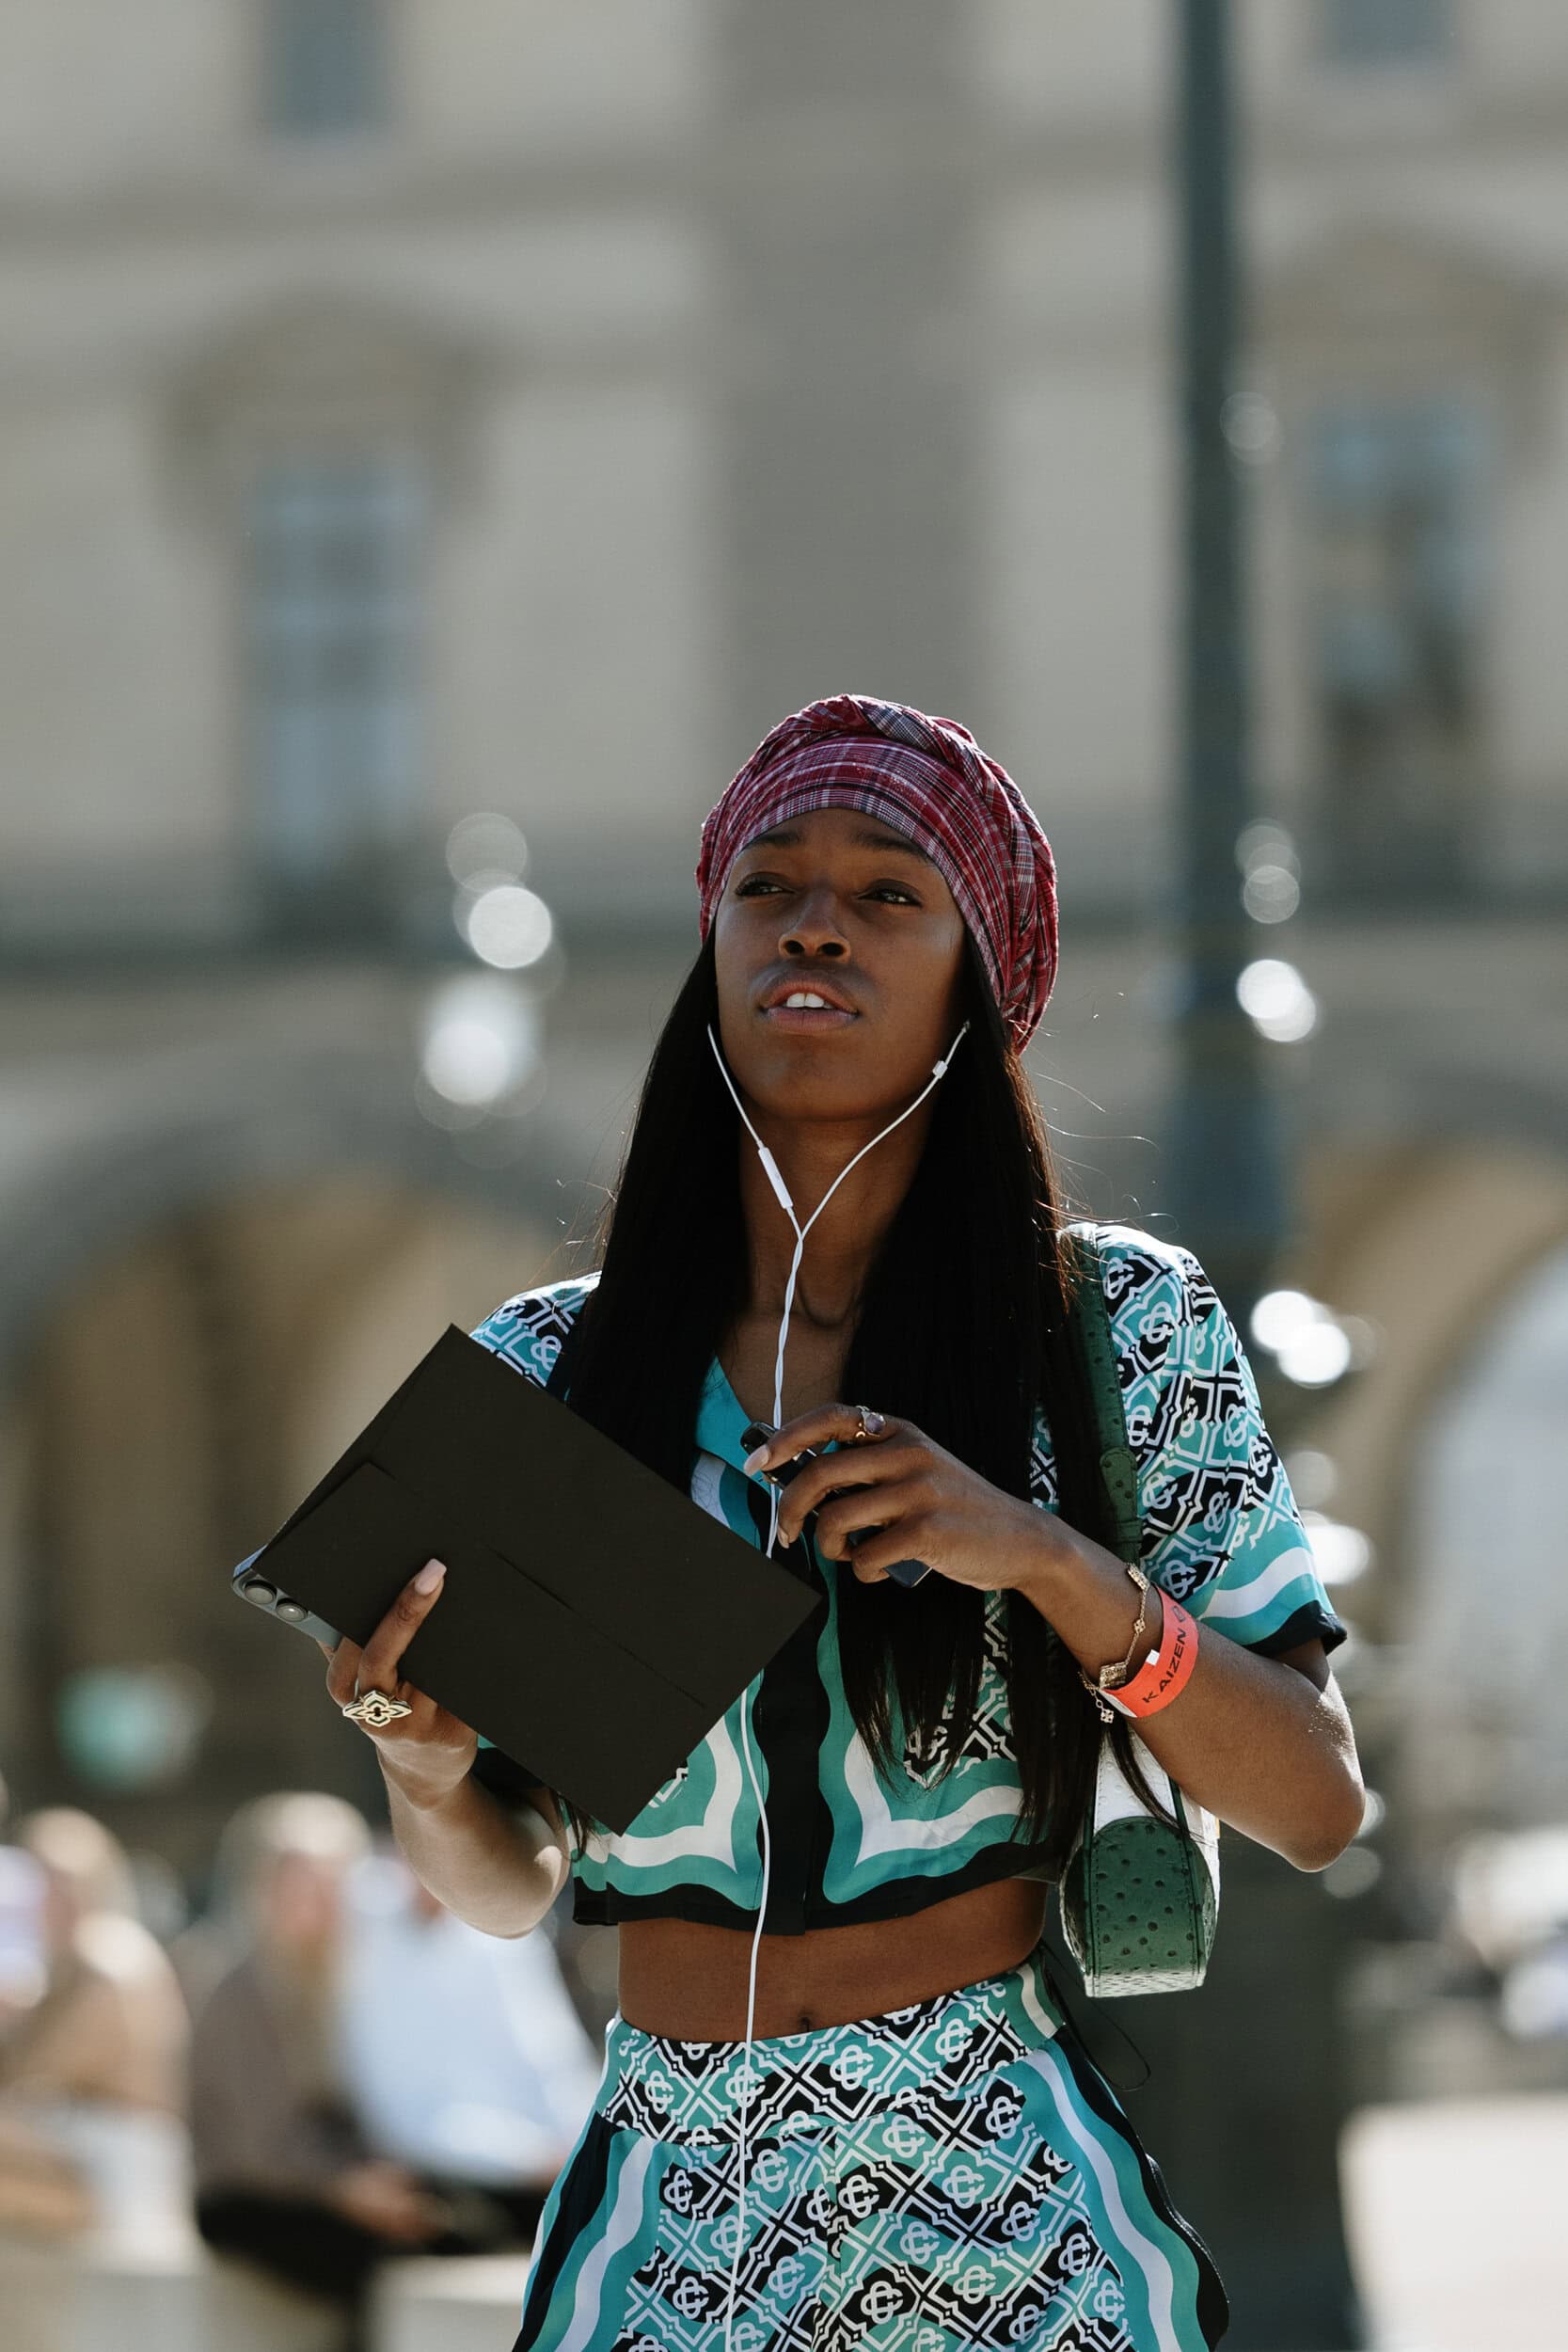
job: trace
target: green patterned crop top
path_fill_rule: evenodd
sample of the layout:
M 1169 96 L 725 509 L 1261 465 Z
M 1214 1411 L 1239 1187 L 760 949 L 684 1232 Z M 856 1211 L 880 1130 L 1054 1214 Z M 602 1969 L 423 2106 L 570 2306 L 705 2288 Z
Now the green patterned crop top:
M 749 1721 L 773 1848 L 766 1930 L 784 1933 L 904 1915 L 974 1886 L 1032 1871 L 1039 1851 L 1015 1836 L 1022 1797 L 1005 1695 L 1005 1597 L 987 1595 L 987 1657 L 974 1721 L 954 1728 L 957 1760 L 901 1742 L 902 1767 L 892 1783 L 877 1771 L 847 1708 L 836 1655 L 836 1562 L 818 1560 L 806 1540 L 802 1561 L 820 1591 L 817 1611 L 751 1687 Z M 1099 1227 L 1102 1271 L 1130 1438 L 1137 1462 L 1146 1571 L 1213 1630 L 1268 1655 L 1318 1637 L 1331 1649 L 1345 1637 L 1323 1587 L 1284 1468 L 1263 1423 L 1255 1382 L 1233 1325 L 1192 1253 L 1135 1228 Z M 589 1924 L 669 1915 L 742 1929 L 754 1927 L 762 1879 L 757 1808 L 741 1753 L 739 1699 L 621 1836 L 594 1828 L 572 1851 L 575 1917 Z M 695 1501 L 760 1549 L 768 1536 L 768 1486 L 742 1473 L 748 1418 L 715 1361 L 700 1399 L 690 1491 Z M 594 1277 L 524 1293 L 501 1305 L 473 1335 L 525 1376 L 545 1384 Z M 522 1765 L 483 1745 L 474 1776 L 500 1796 L 524 1797 L 537 1783 Z M 1030 1477 L 1036 1502 L 1055 1508 L 1056 1485 L 1050 1433 L 1037 1422 Z

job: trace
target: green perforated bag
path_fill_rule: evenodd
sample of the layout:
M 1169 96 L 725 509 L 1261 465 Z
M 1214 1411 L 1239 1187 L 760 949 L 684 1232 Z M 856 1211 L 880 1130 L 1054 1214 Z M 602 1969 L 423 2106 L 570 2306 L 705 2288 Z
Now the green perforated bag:
M 1133 1740 L 1134 1753 L 1153 1793 L 1176 1816 L 1177 1828 L 1149 1815 L 1127 1779 L 1106 1737 L 1101 1745 L 1092 1820 L 1069 1860 L 1058 1895 L 1064 1931 L 1089 1994 L 1101 1997 L 1193 1989 L 1203 1981 L 1216 1930 L 1219 1897 L 1218 1826 L 1213 1815 L 1187 1802 L 1140 1741 Z
M 1211 1813 L 1189 1803 L 1134 1735 L 1130 1749 L 1154 1797 L 1174 1818 L 1174 1824 L 1152 1816 L 1123 1771 L 1108 1730 L 1102 1737 L 1092 1807 L 1058 1890 L 1065 1938 L 1091 1995 L 1114 1996 L 1193 1989 L 1203 1981 L 1216 1930 L 1219 1901 L 1218 1823 Z M 1068 1328 L 1078 1394 L 1087 1416 L 1099 1468 L 1104 1539 L 1121 1559 L 1138 1564 L 1141 1549 L 1135 1459 L 1130 1447 L 1094 1228 L 1072 1228 L 1083 1267 Z

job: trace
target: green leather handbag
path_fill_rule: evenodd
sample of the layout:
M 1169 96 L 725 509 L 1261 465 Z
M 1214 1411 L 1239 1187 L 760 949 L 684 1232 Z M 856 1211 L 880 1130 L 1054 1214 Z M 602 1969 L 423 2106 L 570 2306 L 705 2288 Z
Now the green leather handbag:
M 1150 1813 L 1124 1768 L 1112 1729 L 1102 1734 L 1093 1802 L 1058 1890 L 1064 1935 L 1091 1996 L 1118 1996 L 1191 1989 L 1202 1983 L 1216 1931 L 1219 1902 L 1218 1822 L 1212 1814 L 1185 1799 L 1137 1737 L 1120 1724 L 1121 1746 L 1170 1820 Z M 1138 1565 L 1142 1539 L 1135 1458 L 1130 1447 L 1095 1229 L 1089 1225 L 1069 1228 L 1081 1268 L 1066 1335 L 1099 1474 L 1102 1540 L 1124 1561 Z

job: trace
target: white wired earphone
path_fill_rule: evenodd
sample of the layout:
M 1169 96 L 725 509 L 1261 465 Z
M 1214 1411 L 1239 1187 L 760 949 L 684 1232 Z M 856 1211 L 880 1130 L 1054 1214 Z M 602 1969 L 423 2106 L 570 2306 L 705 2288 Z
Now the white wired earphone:
M 706 1031 L 717 1064 L 741 1120 L 757 1151 L 766 1176 L 797 1237 L 786 1283 L 775 1359 L 772 1424 L 775 1430 L 783 1424 L 784 1369 L 791 1312 L 807 1235 L 838 1188 L 863 1159 L 918 1109 L 943 1077 L 971 1024 L 965 1020 L 943 1057 L 933 1065 L 930 1077 L 915 1098 L 847 1162 L 802 1225 L 782 1173 L 748 1115 L 711 1025 Z M 731 2352 L 736 2296 L 745 2240 L 748 2133 L 757 1967 L 770 1885 L 770 1832 L 750 1740 L 749 1692 L 742 1692 L 739 1720 L 742 1753 L 758 1816 L 762 1859 L 762 1885 L 749 1963 L 740 2117 L 737 2137 L 738 2194 L 735 2226 L 735 2248 L 725 2309 L 724 2352 Z M 776 1539 L 782 1496 L 777 1486 L 770 1487 L 769 1527 L 764 1556 L 771 1557 Z

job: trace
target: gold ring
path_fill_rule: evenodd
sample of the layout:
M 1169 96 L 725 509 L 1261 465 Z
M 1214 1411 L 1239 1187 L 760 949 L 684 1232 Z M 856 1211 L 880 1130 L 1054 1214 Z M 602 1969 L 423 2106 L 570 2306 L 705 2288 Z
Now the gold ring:
M 410 1716 L 413 1711 L 411 1705 L 380 1691 L 372 1690 L 343 1705 L 341 1709 L 345 1718 L 369 1729 L 380 1729 L 393 1722 Z
M 862 1405 L 856 1407 L 859 1423 L 858 1429 L 853 1433 L 850 1442 L 862 1443 L 880 1437 L 886 1429 L 885 1416 Z

